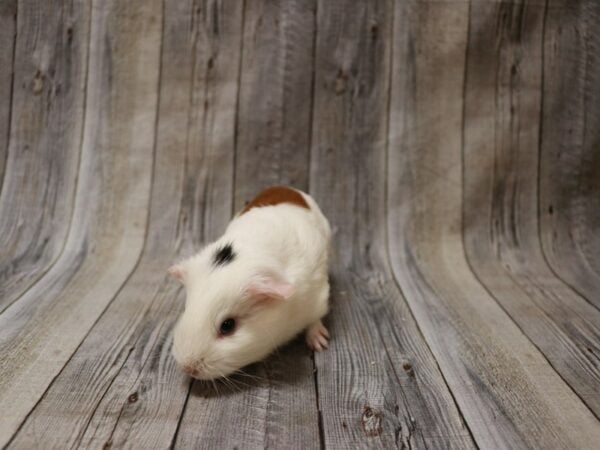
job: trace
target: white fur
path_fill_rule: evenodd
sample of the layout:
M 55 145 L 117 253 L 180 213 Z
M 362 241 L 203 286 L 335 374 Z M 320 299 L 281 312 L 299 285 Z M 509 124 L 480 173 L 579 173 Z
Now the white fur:
M 310 326 L 318 323 L 328 310 L 329 285 L 328 280 L 328 252 L 331 234 L 329 224 L 314 200 L 305 193 L 301 193 L 311 209 L 287 203 L 250 209 L 232 220 L 223 236 L 196 255 L 172 268 L 170 272 L 185 283 L 187 294 L 185 309 L 175 326 L 173 352 L 176 361 L 197 378 L 212 379 L 228 375 L 248 364 L 261 360 L 276 348 Z M 213 260 L 216 249 L 230 242 L 236 255 L 232 262 L 215 268 Z M 218 336 L 218 329 L 222 321 L 230 317 L 236 318 L 236 331 L 228 336 Z M 256 296 L 265 286 L 272 287 L 271 299 L 263 302 Z

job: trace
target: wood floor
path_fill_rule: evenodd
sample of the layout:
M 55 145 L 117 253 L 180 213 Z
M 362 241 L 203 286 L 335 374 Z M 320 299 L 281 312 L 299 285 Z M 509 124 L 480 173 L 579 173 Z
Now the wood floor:
M 120 0 L 1 0 L 0 5 L 0 423 L 0 448 L 315 448 L 483 448 L 598 449 L 600 439 L 600 3 L 595 0 Z M 264 186 L 288 183 L 315 196 L 334 227 L 329 351 L 313 355 L 299 339 L 247 370 L 253 376 L 219 383 L 217 390 L 186 378 L 171 358 L 171 329 L 182 308 L 183 291 L 164 271 L 171 263 L 220 235 L 234 212 Z

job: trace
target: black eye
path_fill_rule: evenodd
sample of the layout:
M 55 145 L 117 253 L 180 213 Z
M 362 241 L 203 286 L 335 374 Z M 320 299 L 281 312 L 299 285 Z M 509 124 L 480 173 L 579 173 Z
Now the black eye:
M 219 334 L 222 336 L 230 335 L 234 332 L 236 324 L 235 320 L 232 318 L 226 318 L 221 324 L 219 330 Z

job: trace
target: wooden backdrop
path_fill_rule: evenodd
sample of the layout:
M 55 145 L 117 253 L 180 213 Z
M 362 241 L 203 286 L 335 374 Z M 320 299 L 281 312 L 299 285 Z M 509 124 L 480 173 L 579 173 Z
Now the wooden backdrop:
M 597 0 L 0 0 L 0 447 L 17 448 L 368 448 L 598 448 L 600 433 L 600 7 Z M 314 195 L 333 225 L 332 311 L 327 320 L 333 338 L 328 352 L 312 355 L 299 339 L 249 369 L 252 376 L 221 384 L 218 392 L 181 374 L 170 355 L 171 328 L 182 308 L 183 290 L 165 275 L 165 267 L 219 236 L 234 212 L 264 186 L 289 183 Z

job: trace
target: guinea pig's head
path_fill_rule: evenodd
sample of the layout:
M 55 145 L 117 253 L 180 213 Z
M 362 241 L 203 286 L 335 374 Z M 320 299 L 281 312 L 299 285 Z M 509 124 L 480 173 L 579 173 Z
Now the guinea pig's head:
M 208 270 L 184 263 L 169 268 L 169 273 L 181 281 L 186 289 L 186 301 L 185 308 L 174 328 L 172 352 L 176 361 L 186 373 L 197 379 L 209 380 L 227 376 L 249 364 L 263 359 L 277 347 L 278 327 L 283 327 L 282 320 L 284 305 L 294 295 L 294 287 L 279 274 L 273 271 L 227 270 Z

